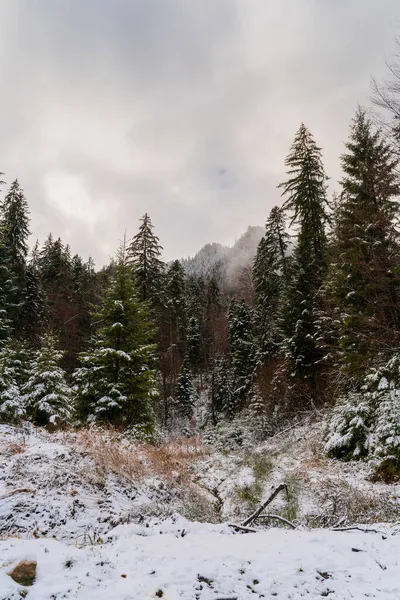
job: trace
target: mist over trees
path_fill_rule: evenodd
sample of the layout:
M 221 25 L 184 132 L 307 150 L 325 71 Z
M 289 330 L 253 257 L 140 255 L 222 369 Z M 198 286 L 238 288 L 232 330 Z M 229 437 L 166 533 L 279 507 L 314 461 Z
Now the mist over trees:
M 398 225 L 399 212 L 400 72 L 398 65 L 392 68 L 393 81 L 381 86 L 374 82 L 375 102 L 387 112 L 383 131 L 361 106 L 355 112 L 340 160 L 343 174 L 334 198 L 329 195 L 322 150 L 305 124 L 301 123 L 282 167 L 281 204 L 271 209 L 264 228 L 250 228 L 232 250 L 210 243 L 193 258 L 164 263 L 161 244 L 148 213 L 143 216 L 134 238 L 123 242 L 111 264 L 97 272 L 91 259 L 84 260 L 51 234 L 29 251 L 30 219 L 28 201 L 17 179 L 7 188 L 0 209 L 0 420 L 13 422 L 26 418 L 42 425 L 54 413 L 75 424 L 101 423 L 130 429 L 146 437 L 161 429 L 187 434 L 223 422 L 250 420 L 262 437 L 308 411 L 336 404 L 329 431 L 329 451 L 339 456 L 355 454 L 363 434 L 354 432 L 352 423 L 362 399 L 368 398 L 370 419 L 364 427 L 372 432 L 375 422 L 382 436 L 384 418 L 393 425 L 386 437 L 400 436 L 397 402 L 371 384 L 372 373 L 384 373 L 388 391 L 396 389 L 399 378 L 400 317 L 400 251 Z M 391 442 L 391 452 L 400 458 L 400 443 Z

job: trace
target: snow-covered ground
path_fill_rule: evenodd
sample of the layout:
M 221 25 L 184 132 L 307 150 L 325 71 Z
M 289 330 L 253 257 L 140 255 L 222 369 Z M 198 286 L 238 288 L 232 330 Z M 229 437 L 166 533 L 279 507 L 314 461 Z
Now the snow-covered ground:
M 217 452 L 190 444 L 153 450 L 128 445 L 104 434 L 47 433 L 33 428 L 19 430 L 0 426 L 0 600 L 18 599 L 23 589 L 6 574 L 21 560 L 37 559 L 37 579 L 26 596 L 32 600 L 71 598 L 119 600 L 155 598 L 207 600 L 273 597 L 288 598 L 400 598 L 400 526 L 393 525 L 400 517 L 400 485 L 377 485 L 368 481 L 368 465 L 361 463 L 340 463 L 326 459 L 319 451 L 320 426 L 312 425 L 281 434 L 253 448 L 229 452 Z M 292 520 L 300 527 L 296 530 L 272 529 L 245 534 L 234 533 L 223 521 L 240 521 L 281 482 L 287 482 L 290 492 L 289 500 L 282 494 L 274 502 L 272 511 Z M 363 522 L 378 533 L 354 531 L 340 532 L 310 526 L 331 526 L 344 518 L 348 523 Z M 198 519 L 215 523 L 197 523 Z
M 59 599 L 63 598 L 107 600 L 149 599 L 161 597 L 167 600 L 216 600 L 277 597 L 287 599 L 332 597 L 336 600 L 370 598 L 394 600 L 400 598 L 400 536 L 390 533 L 333 532 L 328 530 L 292 531 L 273 529 L 255 534 L 235 535 L 226 527 L 192 523 L 178 518 L 175 523 L 171 519 L 161 524 L 144 528 L 133 525 L 120 526 L 110 532 L 102 545 L 79 547 L 51 539 L 25 540 L 13 538 L 0 542 L 0 587 L 2 600 L 20 598 L 21 587 L 5 574 L 13 565 L 24 559 L 37 559 L 37 580 L 28 593 L 29 600 Z

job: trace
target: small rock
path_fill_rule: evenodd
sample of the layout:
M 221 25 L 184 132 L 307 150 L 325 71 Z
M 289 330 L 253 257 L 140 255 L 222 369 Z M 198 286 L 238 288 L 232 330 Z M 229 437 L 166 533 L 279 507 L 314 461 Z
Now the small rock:
M 37 561 L 22 561 L 13 569 L 7 574 L 17 583 L 24 586 L 30 586 L 34 583 L 36 575 Z
M 59 415 L 54 415 L 49 418 L 48 424 L 47 422 L 46 428 L 49 433 L 53 433 L 61 429 L 62 425 L 62 423 L 61 419 Z

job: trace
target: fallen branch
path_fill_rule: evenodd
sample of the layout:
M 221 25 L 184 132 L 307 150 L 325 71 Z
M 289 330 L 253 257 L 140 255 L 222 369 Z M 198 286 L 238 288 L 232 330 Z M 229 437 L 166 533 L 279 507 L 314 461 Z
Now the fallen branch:
M 288 493 L 288 489 L 286 484 L 280 484 L 267 500 L 267 501 L 262 504 L 253 514 L 244 521 L 243 520 L 242 526 L 247 526 L 254 522 L 264 510 L 275 498 L 281 490 L 286 490 L 286 493 Z
M 230 527 L 239 531 L 242 531 L 246 533 L 256 533 L 257 531 L 255 529 L 241 525 L 232 523 L 230 523 L 226 524 Z
M 257 520 L 264 519 L 273 519 L 278 520 L 284 523 L 289 526 L 293 529 L 296 529 L 296 525 L 293 524 L 293 523 L 286 519 L 278 515 L 272 514 L 267 514 L 265 515 L 260 515 L 257 519 Z
M 371 532 L 372 533 L 385 533 L 385 532 L 373 529 L 369 529 L 363 528 L 356 526 L 351 526 L 347 527 L 341 527 L 331 528 L 332 531 L 345 532 L 345 531 L 358 530 L 367 533 Z
M 16 494 L 23 493 L 35 493 L 36 491 L 36 490 L 25 488 L 20 488 L 22 489 L 18 489 L 14 490 L 3 496 L 0 496 L 0 500 L 5 499 Z

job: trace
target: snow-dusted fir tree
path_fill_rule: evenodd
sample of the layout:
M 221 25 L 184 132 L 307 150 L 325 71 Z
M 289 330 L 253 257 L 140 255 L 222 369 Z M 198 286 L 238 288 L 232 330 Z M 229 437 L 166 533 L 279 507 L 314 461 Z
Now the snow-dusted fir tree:
M 185 359 L 182 364 L 176 388 L 175 399 L 176 397 L 176 406 L 179 413 L 186 418 L 190 419 L 193 413 L 195 402 L 195 397 L 196 395 L 192 380 L 192 376 L 188 359 Z
M 232 373 L 234 385 L 234 390 L 230 412 L 233 413 L 243 407 L 248 399 L 248 395 L 252 382 L 254 372 L 255 364 L 256 347 L 254 335 L 254 327 L 251 310 L 243 299 L 239 302 L 232 300 L 228 314 L 229 336 L 230 352 Z
M 41 348 L 35 352 L 30 368 L 30 377 L 21 389 L 28 416 L 35 423 L 39 425 L 46 424 L 50 416 L 57 414 L 63 419 L 69 419 L 73 414 L 72 399 L 72 391 L 66 381 L 66 374 L 59 364 L 64 353 L 57 348 L 57 339 L 51 332 L 43 335 Z
M 162 248 L 159 243 L 159 238 L 153 233 L 153 225 L 147 212 L 141 219 L 142 223 L 137 234 L 134 237 L 129 245 L 127 250 L 129 261 L 132 265 L 136 281 L 138 295 L 141 300 L 154 300 L 158 295 L 160 288 L 161 279 L 165 266 L 161 258 Z
M 399 161 L 381 132 L 375 130 L 372 122 L 367 117 L 364 110 L 359 108 L 353 120 L 345 154 L 341 157 L 344 176 L 341 182 L 343 191 L 338 199 L 335 213 L 332 249 L 332 258 L 324 287 L 326 296 L 333 309 L 329 316 L 336 327 L 336 342 L 340 347 L 339 361 L 342 368 L 356 383 L 362 381 L 365 372 L 382 349 L 400 346 L 400 280 L 399 276 L 400 254 L 398 227 L 398 198 L 400 191 L 400 182 L 398 173 Z
M 18 375 L 18 366 L 15 360 L 15 351 L 8 343 L 0 351 L 0 422 L 16 423 L 26 416 L 25 403 L 17 383 Z
M 286 196 L 284 208 L 292 214 L 291 225 L 296 224 L 299 228 L 297 244 L 293 257 L 293 265 L 290 278 L 286 288 L 281 318 L 282 330 L 287 339 L 287 348 L 293 367 L 293 372 L 299 377 L 307 380 L 313 386 L 315 385 L 316 367 L 321 355 L 316 338 L 316 293 L 322 283 L 324 271 L 326 244 L 326 234 L 325 230 L 328 219 L 327 188 L 327 177 L 323 167 L 321 150 L 316 144 L 311 132 L 301 124 L 285 162 L 287 169 L 288 179 L 278 187 L 283 189 L 282 195 Z
M 152 325 L 150 321 L 148 304 L 139 300 L 132 278 L 124 241 L 118 253 L 114 275 L 98 309 L 94 316 L 94 320 L 100 327 L 92 349 L 80 355 L 81 367 L 74 372 L 76 387 L 78 411 L 84 421 L 104 421 L 118 426 L 139 427 L 147 433 L 152 433 L 154 419 L 152 407 L 152 399 L 155 394 L 155 373 L 152 367 L 154 349 Z
M 285 230 L 285 217 L 283 209 L 276 206 L 272 208 L 266 224 L 265 233 L 259 244 L 253 266 L 253 280 L 255 292 L 257 316 L 257 330 L 261 355 L 267 355 L 273 353 L 277 346 L 279 338 L 277 324 L 277 315 L 280 308 L 282 296 L 285 285 L 289 259 L 288 254 L 289 237 Z
M 26 264 L 26 259 L 28 252 L 29 220 L 29 210 L 27 201 L 17 179 L 12 184 L 1 205 L 1 216 L 0 220 L 1 226 L 4 232 L 3 239 L 8 252 L 11 268 L 19 283 L 23 282 Z

